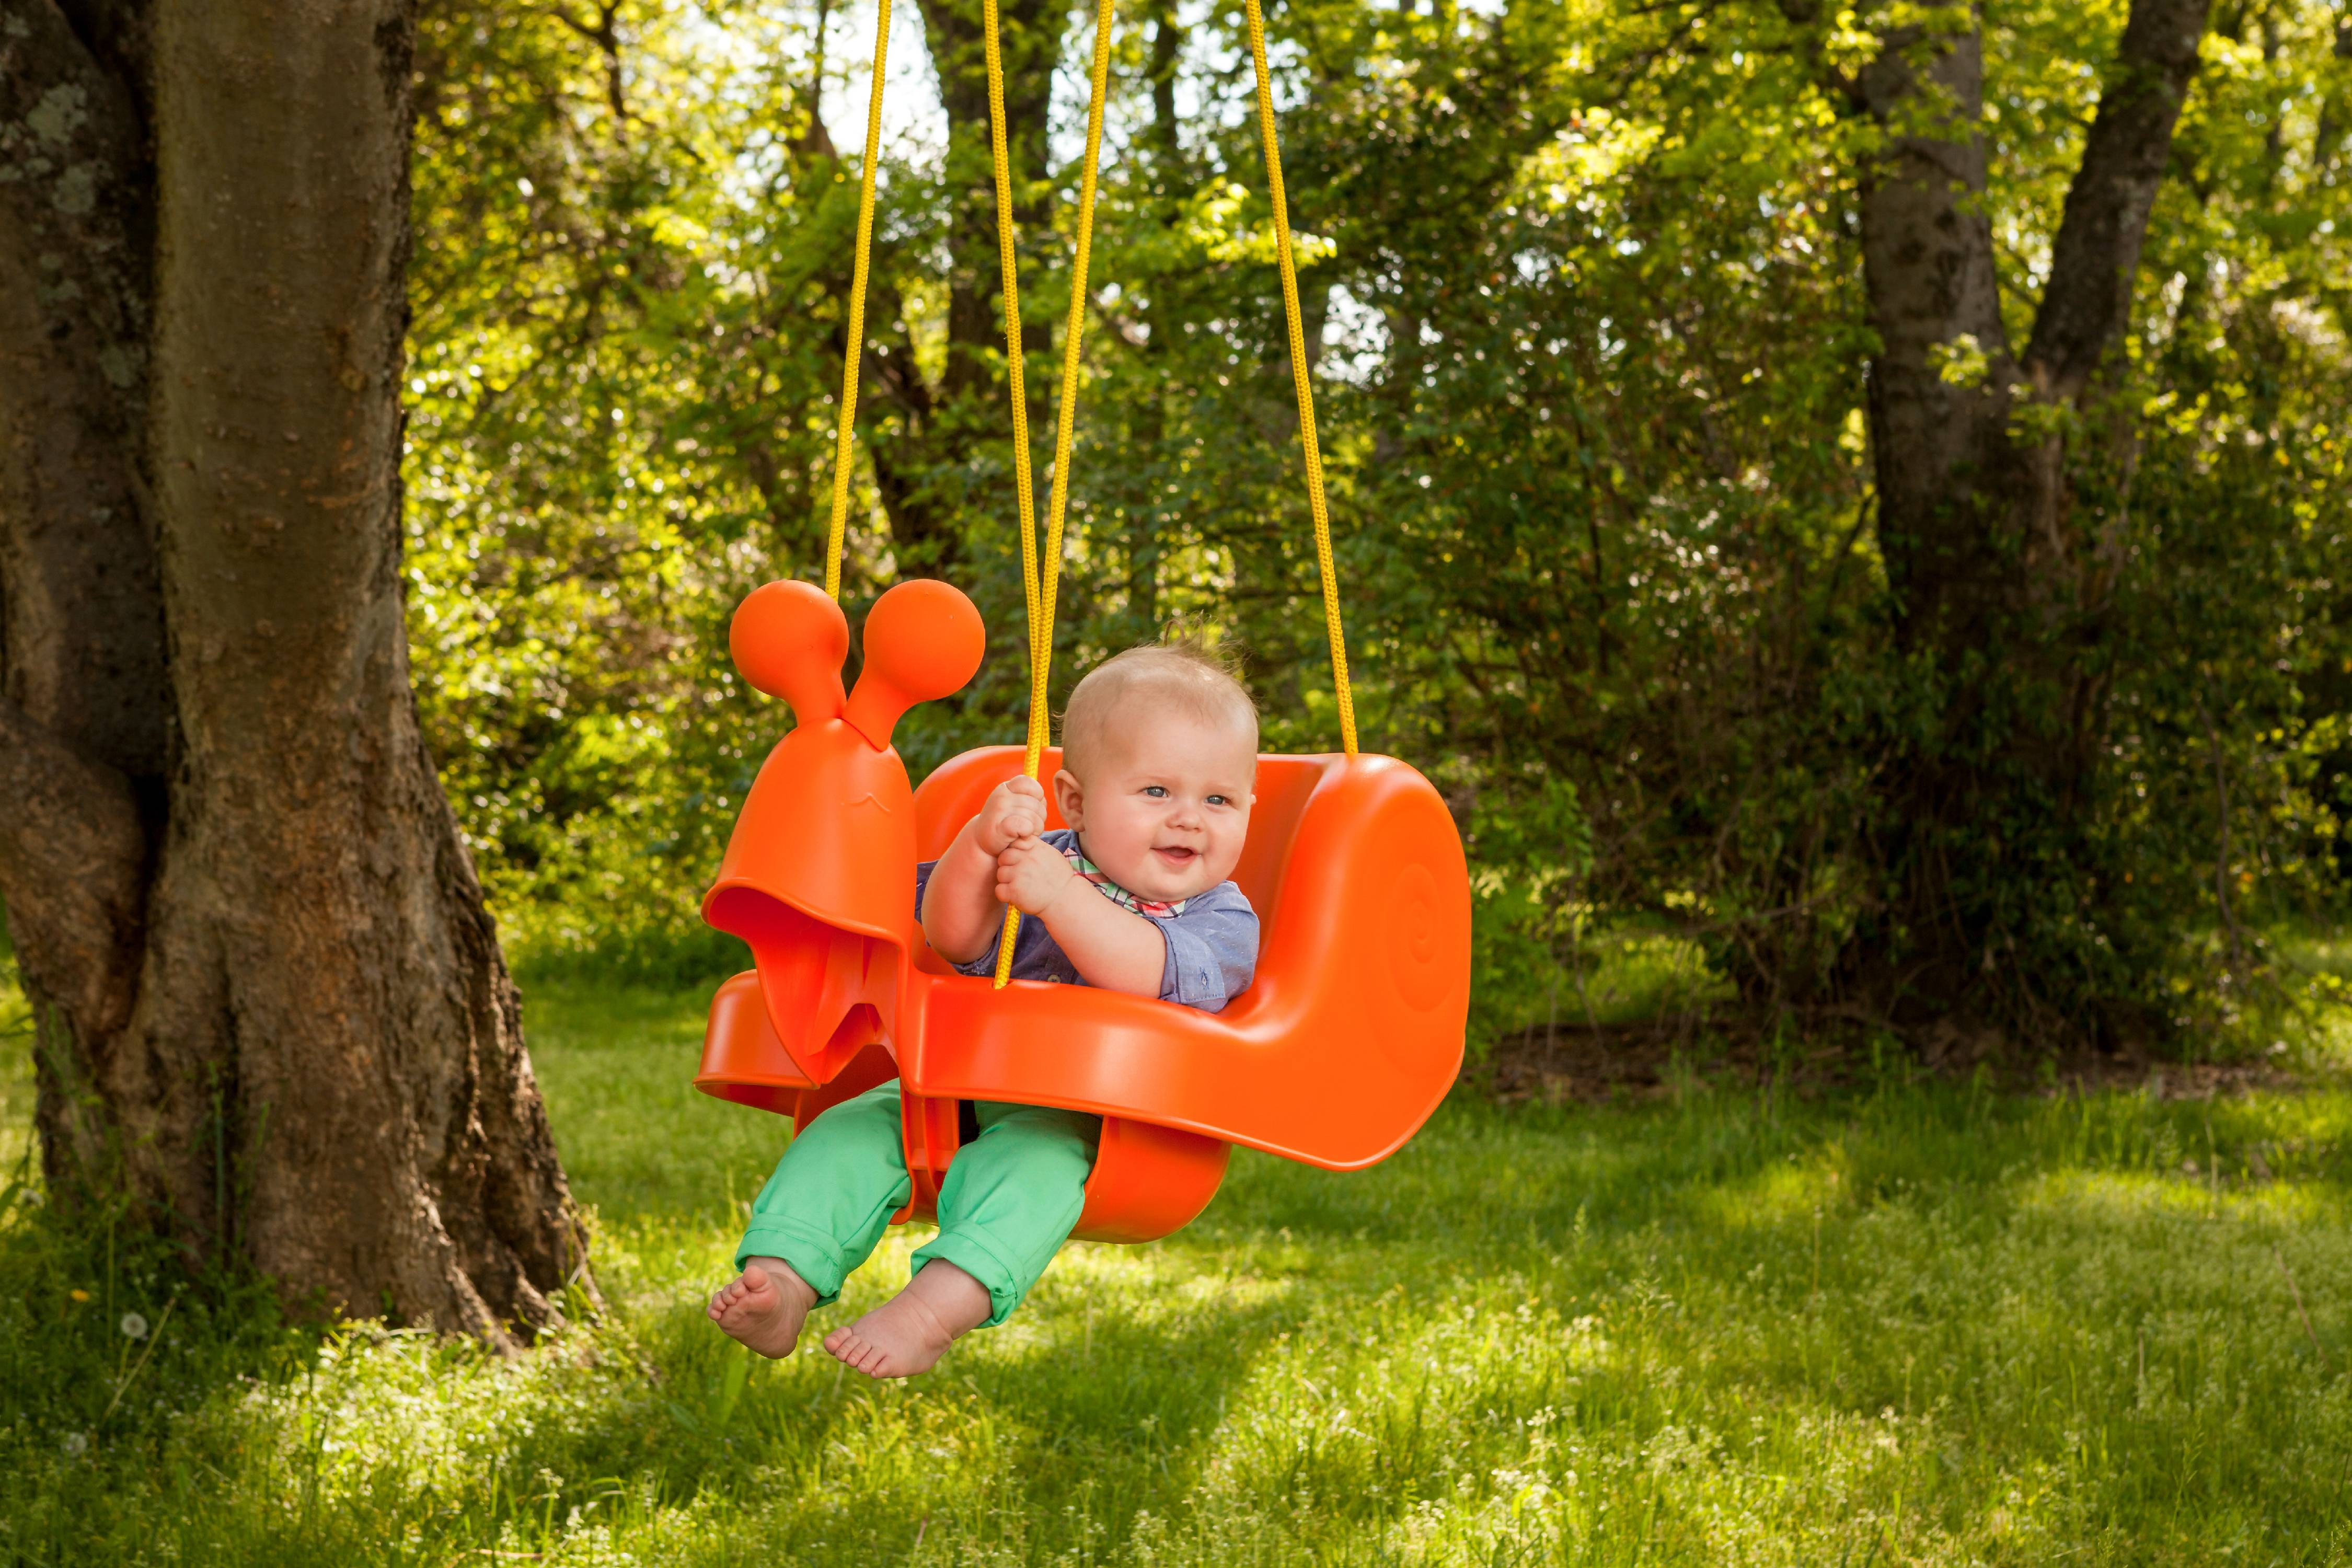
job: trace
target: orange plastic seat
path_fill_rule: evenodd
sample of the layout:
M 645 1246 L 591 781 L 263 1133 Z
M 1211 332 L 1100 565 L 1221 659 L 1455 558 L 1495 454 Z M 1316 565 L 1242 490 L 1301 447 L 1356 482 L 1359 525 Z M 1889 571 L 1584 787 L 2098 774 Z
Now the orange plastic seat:
M 1459 1073 L 1470 988 L 1470 900 L 1465 860 L 1451 816 L 1429 782 L 1402 761 L 1371 755 L 1261 756 L 1248 843 L 1234 876 L 1263 921 L 1254 983 L 1218 1015 L 1085 986 L 969 978 L 955 973 L 923 943 L 912 900 L 915 863 L 940 856 L 996 784 L 1023 771 L 1022 747 L 988 747 L 951 759 L 912 793 L 888 732 L 908 705 L 956 690 L 977 668 L 983 637 L 976 610 L 951 586 L 925 581 L 894 587 L 867 617 L 865 674 L 845 700 L 838 679 L 847 627 L 836 605 L 806 584 L 768 584 L 738 611 L 730 645 L 751 684 L 791 701 L 801 722 L 772 752 L 746 799 L 704 916 L 751 944 L 756 968 L 726 983 L 713 1001 L 698 1089 L 806 1121 L 894 1074 L 901 1080 L 912 1199 L 906 1215 L 928 1215 L 956 1148 L 959 1100 L 1061 1106 L 1104 1115 L 1103 1141 L 1076 1235 L 1089 1239 L 1140 1242 L 1180 1229 L 1214 1196 L 1234 1142 L 1333 1170 L 1360 1169 L 1393 1152 L 1421 1126 Z

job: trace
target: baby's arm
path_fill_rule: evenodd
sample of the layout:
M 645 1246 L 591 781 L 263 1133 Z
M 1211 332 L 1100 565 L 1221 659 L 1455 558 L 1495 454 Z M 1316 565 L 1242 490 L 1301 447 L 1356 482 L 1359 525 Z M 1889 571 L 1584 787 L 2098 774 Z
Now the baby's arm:
M 1165 971 L 1167 942 L 1154 922 L 1104 898 L 1073 869 L 1062 853 L 1032 837 L 1010 845 L 997 858 L 994 898 L 998 904 L 1010 903 L 1042 921 L 1081 976 L 1097 988 L 1158 998 Z
M 1010 846 L 1022 839 L 1034 844 L 1045 822 L 1045 797 L 1041 784 L 1024 776 L 1010 779 L 992 792 L 980 813 L 965 825 L 932 870 L 919 917 L 930 947 L 950 963 L 970 963 L 988 951 L 1003 921 L 1003 907 L 998 897 L 998 860 Z

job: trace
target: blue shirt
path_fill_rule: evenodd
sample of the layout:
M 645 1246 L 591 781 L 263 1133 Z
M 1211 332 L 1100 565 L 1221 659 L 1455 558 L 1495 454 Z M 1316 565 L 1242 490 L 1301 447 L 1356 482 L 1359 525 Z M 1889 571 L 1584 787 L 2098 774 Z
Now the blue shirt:
M 1251 905 L 1234 882 L 1228 880 L 1183 901 L 1173 912 L 1163 916 L 1138 911 L 1159 930 L 1167 946 L 1159 999 L 1215 1013 L 1251 982 L 1259 940 L 1259 921 Z M 1015 941 L 1012 978 L 1087 984 L 1040 919 L 1024 916 Z M 992 977 L 1002 940 L 1001 927 L 986 952 L 970 963 L 953 965 L 961 974 Z M 1074 831 L 1058 828 L 1040 835 L 1045 844 L 1066 854 L 1077 846 Z M 919 914 L 934 860 L 917 867 L 916 908 Z

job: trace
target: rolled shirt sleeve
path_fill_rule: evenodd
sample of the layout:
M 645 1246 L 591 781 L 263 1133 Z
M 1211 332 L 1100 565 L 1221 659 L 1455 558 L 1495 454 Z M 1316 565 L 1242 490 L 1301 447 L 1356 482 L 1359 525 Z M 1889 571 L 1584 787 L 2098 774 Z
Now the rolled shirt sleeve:
M 1246 987 L 1253 977 L 1259 940 L 1259 919 L 1237 887 L 1229 882 L 1189 900 L 1179 915 L 1150 918 L 1162 934 L 1167 948 L 1159 998 L 1211 1013 L 1221 1012 L 1230 1000 Z
M 1081 983 L 1075 968 L 1039 919 L 1024 917 L 1015 942 L 1012 978 L 1062 983 Z M 959 973 L 976 978 L 993 978 L 1003 941 L 1001 923 L 983 952 L 971 961 L 950 965 Z M 919 929 L 922 901 L 935 862 L 922 862 L 917 868 L 915 904 Z

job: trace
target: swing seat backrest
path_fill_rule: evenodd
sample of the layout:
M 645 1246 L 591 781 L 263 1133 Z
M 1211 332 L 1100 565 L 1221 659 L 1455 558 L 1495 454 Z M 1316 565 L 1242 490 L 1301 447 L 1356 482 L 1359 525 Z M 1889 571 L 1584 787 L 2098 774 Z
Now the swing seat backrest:
M 1459 1073 L 1469 994 L 1470 895 L 1461 841 L 1441 797 L 1417 771 L 1390 757 L 1262 756 L 1248 842 L 1235 879 L 1261 917 L 1261 948 L 1253 984 L 1217 1015 L 1087 987 L 1018 982 L 998 991 L 990 981 L 955 975 L 925 946 L 919 950 L 920 1028 L 899 1030 L 898 1062 L 905 1084 L 926 1096 L 1051 1104 L 1142 1121 L 1341 1171 L 1381 1161 L 1416 1131 Z M 918 856 L 935 858 L 997 784 L 1021 772 L 1023 750 L 1005 746 L 966 752 L 940 767 L 916 795 Z M 1049 749 L 1040 773 L 1050 777 L 1060 754 Z
M 1469 893 L 1462 851 L 1443 802 L 1418 772 L 1388 757 L 1262 756 L 1250 835 L 1235 878 L 1262 916 L 1260 956 L 1253 984 L 1217 1015 L 1090 988 L 959 976 L 911 932 L 916 963 L 904 977 L 887 1036 L 845 1060 L 830 1056 L 809 1066 L 834 1070 L 824 1081 L 795 1065 L 778 1034 L 809 1021 L 837 1043 L 832 1012 L 803 1013 L 867 973 L 826 924 L 798 911 L 751 921 L 793 936 L 715 998 L 698 1089 L 793 1117 L 797 1125 L 894 1076 L 900 1078 L 912 1197 L 899 1218 L 929 1218 L 959 1142 L 957 1101 L 984 1100 L 1066 1106 L 1104 1115 L 1103 1140 L 1076 1234 L 1084 1240 L 1154 1240 L 1188 1224 L 1217 1191 L 1234 1142 L 1329 1169 L 1360 1169 L 1393 1152 L 1423 1122 L 1459 1073 L 1468 999 Z M 916 855 L 935 859 L 996 784 L 1022 771 L 1020 747 L 970 752 L 942 765 L 914 796 Z M 762 994 L 761 973 L 793 980 L 799 991 Z

